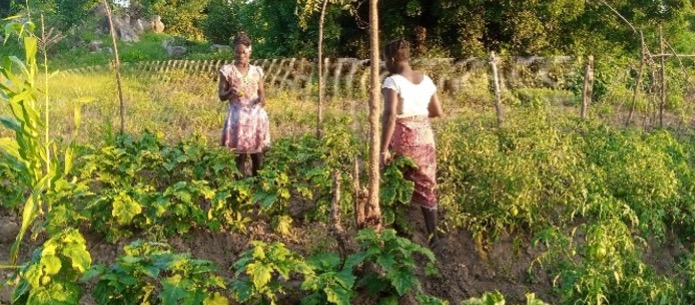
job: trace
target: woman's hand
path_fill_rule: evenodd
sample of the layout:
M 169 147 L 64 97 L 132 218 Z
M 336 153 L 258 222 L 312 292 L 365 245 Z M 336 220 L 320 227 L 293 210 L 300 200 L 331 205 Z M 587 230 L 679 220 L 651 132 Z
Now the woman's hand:
M 380 165 L 382 168 L 389 164 L 391 162 L 392 156 L 389 150 L 385 150 L 381 152 L 380 157 Z

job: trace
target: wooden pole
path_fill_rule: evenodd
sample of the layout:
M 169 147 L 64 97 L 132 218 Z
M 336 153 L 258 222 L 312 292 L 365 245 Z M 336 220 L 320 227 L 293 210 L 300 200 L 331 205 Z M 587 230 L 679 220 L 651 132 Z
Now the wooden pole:
M 366 209 L 366 222 L 364 225 L 371 227 L 377 230 L 381 230 L 381 213 L 379 204 L 380 184 L 380 132 L 379 119 L 381 114 L 380 99 L 380 71 L 379 33 L 378 0 L 370 0 L 370 45 L 371 50 L 370 55 L 370 77 L 371 81 L 369 123 L 370 121 L 369 174 L 368 199 Z
M 497 123 L 498 127 L 501 127 L 503 120 L 503 115 L 501 101 L 501 92 L 497 64 L 497 59 L 494 52 L 491 52 L 490 55 L 489 60 L 491 67 L 493 79 L 493 83 L 495 96 L 495 107 L 497 119 Z
M 119 96 L 120 108 L 119 106 L 120 116 L 120 133 L 123 134 L 124 132 L 125 110 L 125 106 L 123 94 L 121 78 L 120 71 L 120 66 L 118 49 L 117 44 L 116 34 L 113 23 L 112 17 L 112 13 L 109 5 L 107 1 L 103 0 L 107 13 L 113 43 L 114 51 L 114 68 L 116 76 Z
M 643 32 L 640 31 L 641 45 L 641 50 L 640 63 L 637 77 L 635 86 L 633 90 L 633 94 L 631 106 L 625 125 L 627 126 L 630 124 L 636 105 L 636 99 L 639 92 L 639 89 L 641 85 L 642 77 L 643 72 L 646 59 L 646 49 Z
M 340 174 L 338 170 L 333 170 L 332 176 L 333 178 L 333 182 L 332 186 L 333 190 L 333 197 L 332 201 L 330 217 L 330 221 L 332 225 L 330 229 L 332 233 L 336 239 L 340 250 L 340 255 L 344 258 L 346 254 L 346 238 L 344 229 L 341 224 L 341 208 L 340 204 L 341 198 L 341 178 Z
M 360 225 L 365 223 L 365 214 L 364 216 L 365 211 L 364 204 L 362 198 L 363 193 L 360 181 L 359 164 L 359 157 L 355 157 L 354 161 L 353 174 L 353 180 L 354 196 L 353 200 L 355 204 L 354 209 L 355 207 L 355 218 L 356 224 Z
M 666 102 L 666 84 L 665 61 L 665 57 L 660 57 L 660 65 L 661 65 L 660 69 L 661 74 L 660 78 L 661 82 L 660 89 L 660 95 L 659 116 L 659 120 L 660 128 L 664 128 L 664 121 L 663 123 L 664 115 L 664 110 Z M 662 26 L 660 26 L 659 29 L 660 49 L 660 53 L 664 54 L 664 43 Z
M 325 83 L 324 85 L 323 56 L 323 46 L 324 26 L 325 14 L 328 2 L 328 0 L 323 0 L 322 7 L 320 15 L 319 33 L 318 56 L 319 81 L 318 90 L 317 121 L 316 134 L 317 138 L 321 139 L 321 135 L 323 116 L 323 111 L 324 91 Z
M 581 109 L 580 116 L 581 114 L 581 119 L 585 120 L 588 115 L 588 107 L 591 102 L 592 95 L 593 91 L 593 72 L 594 58 L 590 55 L 588 59 L 585 71 L 584 80 Z

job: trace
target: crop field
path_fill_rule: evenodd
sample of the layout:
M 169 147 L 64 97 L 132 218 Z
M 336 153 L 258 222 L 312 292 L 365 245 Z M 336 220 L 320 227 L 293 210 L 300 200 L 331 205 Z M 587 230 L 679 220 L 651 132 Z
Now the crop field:
M 381 168 L 379 203 L 383 228 L 376 230 L 358 225 L 357 205 L 367 201 L 369 176 L 369 60 L 341 57 L 326 59 L 326 98 L 319 127 L 317 62 L 299 58 L 254 59 L 266 72 L 265 85 L 272 143 L 257 177 L 245 176 L 236 166 L 234 153 L 219 144 L 228 104 L 218 99 L 217 69 L 233 55 L 229 51 L 205 57 L 209 43 L 176 38 L 168 42 L 186 44 L 197 52 L 184 59 L 158 60 L 168 54 L 159 47 L 168 34 L 146 34 L 140 43 L 125 44 L 120 83 L 107 55 L 64 46 L 53 56 L 63 70 L 52 72 L 48 56 L 41 62 L 42 39 L 9 25 L 6 34 L 20 36 L 15 44 L 0 50 L 0 257 L 0 305 L 259 304 L 358 304 L 476 305 L 481 304 L 574 305 L 695 304 L 695 152 L 693 71 L 682 63 L 654 64 L 645 72 L 624 58 L 572 56 L 499 56 L 500 80 L 489 71 L 496 56 L 462 59 L 428 56 L 412 60 L 415 67 L 434 77 L 446 114 L 433 120 L 437 151 L 438 242 L 429 247 L 420 208 L 410 204 L 414 185 L 403 176 L 414 162 L 400 157 Z M 585 118 L 580 115 L 585 81 L 594 72 Z M 88 67 L 71 67 L 70 57 L 82 55 Z M 262 41 L 259 52 L 272 52 L 272 39 Z M 500 112 L 495 108 L 495 83 L 500 84 Z M 669 75 L 668 87 L 658 83 L 657 72 Z M 234 5 L 267 7 L 266 0 Z M 301 41 L 294 41 L 293 48 L 308 49 Z M 347 47 L 364 48 L 358 39 Z

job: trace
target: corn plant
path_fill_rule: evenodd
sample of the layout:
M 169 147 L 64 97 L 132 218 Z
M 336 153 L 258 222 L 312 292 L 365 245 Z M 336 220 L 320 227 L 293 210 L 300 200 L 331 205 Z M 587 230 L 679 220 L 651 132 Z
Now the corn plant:
M 38 45 L 38 40 L 32 33 L 35 27 L 31 20 L 23 23 L 12 22 L 5 27 L 7 37 L 16 34 L 23 43 L 25 54 L 24 61 L 14 56 L 3 59 L 0 69 L 0 99 L 11 111 L 11 117 L 0 117 L 2 125 L 14 133 L 14 138 L 5 137 L 0 139 L 0 151 L 9 164 L 18 174 L 19 181 L 29 194 L 23 205 L 22 220 L 19 233 L 11 249 L 11 259 L 16 264 L 18 257 L 19 246 L 24 235 L 34 221 L 46 211 L 50 211 L 51 205 L 44 195 L 58 180 L 63 179 L 72 170 L 74 154 L 74 146 L 70 143 L 61 154 L 62 160 L 58 156 L 58 145 L 47 138 L 42 142 L 40 137 L 41 131 L 48 132 L 49 127 L 41 120 L 36 105 L 37 85 L 35 81 L 37 74 L 37 66 L 36 57 Z M 79 109 L 75 109 L 75 125 L 79 127 L 81 119 Z

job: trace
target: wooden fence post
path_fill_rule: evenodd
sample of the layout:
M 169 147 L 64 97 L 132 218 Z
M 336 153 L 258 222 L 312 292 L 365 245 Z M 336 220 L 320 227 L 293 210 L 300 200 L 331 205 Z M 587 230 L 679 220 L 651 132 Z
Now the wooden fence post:
M 111 8 L 106 0 L 102 0 L 103 3 L 106 9 L 114 49 L 114 68 L 116 76 L 120 105 L 119 103 L 120 121 L 120 133 L 123 134 L 125 127 L 125 106 L 123 94 L 121 78 L 120 73 L 120 65 L 118 49 L 115 29 L 113 23 Z
M 593 72 L 594 58 L 591 54 L 588 58 L 584 76 L 584 84 L 583 88 L 581 110 L 580 115 L 583 120 L 587 119 L 588 113 L 588 108 L 592 98 L 593 90 Z
M 497 65 L 497 59 L 494 52 L 491 52 L 490 55 L 489 60 L 491 67 L 493 79 L 493 83 L 495 96 L 495 106 L 497 118 L 497 123 L 498 127 L 501 127 L 503 121 L 503 117 L 501 101 L 501 93 Z
M 664 109 L 666 102 L 666 82 L 665 61 L 665 57 L 663 54 L 665 53 L 664 46 L 663 31 L 661 25 L 659 28 L 660 52 L 662 55 L 660 58 L 661 72 L 660 70 L 661 75 L 660 80 L 661 80 L 660 91 L 660 97 L 659 118 L 660 128 L 664 127 L 663 117 L 664 119 Z
M 630 110 L 625 125 L 627 126 L 629 125 L 636 106 L 636 100 L 642 80 L 642 76 L 646 59 L 646 45 L 645 45 L 643 32 L 640 31 L 641 45 L 641 50 L 640 63 L 636 83 L 633 92 L 632 102 Z

